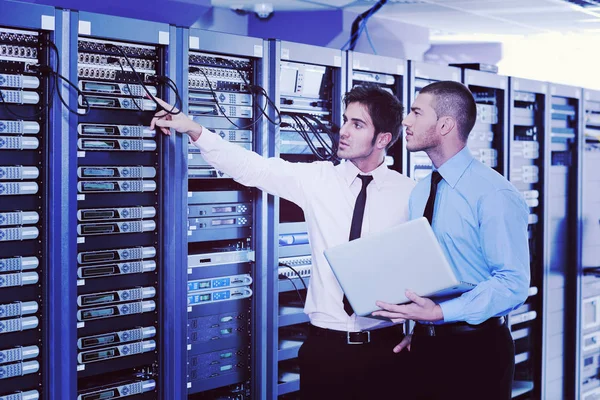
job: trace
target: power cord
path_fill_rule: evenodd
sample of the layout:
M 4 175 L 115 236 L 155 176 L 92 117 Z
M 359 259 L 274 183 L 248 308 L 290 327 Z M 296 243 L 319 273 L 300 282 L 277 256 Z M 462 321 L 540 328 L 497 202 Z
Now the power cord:
M 293 271 L 298 278 L 299 278 L 303 285 L 305 290 L 307 290 L 307 286 L 303 278 L 295 268 L 287 264 L 280 262 L 279 261 L 279 266 L 287 267 L 288 268 Z M 289 277 L 288 277 L 283 274 L 279 274 L 280 278 L 282 275 L 289 279 Z
M 56 71 L 49 65 L 30 65 L 29 68 L 31 71 L 40 72 L 41 75 L 48 77 L 50 86 L 49 98 L 50 100 L 47 106 L 48 110 L 50 109 L 54 92 L 56 92 L 60 101 L 67 110 L 71 113 L 81 116 L 87 115 L 89 113 L 90 109 L 89 103 L 85 94 L 74 84 L 68 79 L 59 73 L 60 69 L 60 54 L 56 45 L 50 39 L 43 39 L 50 49 L 55 52 L 56 60 Z M 65 82 L 78 93 L 82 100 L 82 104 L 84 108 L 84 112 L 82 113 L 75 109 L 70 108 L 66 101 L 65 101 L 59 88 L 59 79 Z M 32 115 L 21 115 L 13 111 L 8 105 L 1 91 L 0 92 L 0 101 L 9 113 L 17 118 L 24 119 L 36 118 L 42 115 L 45 110 L 44 108 Z
M 373 7 L 368 10 L 357 17 L 353 22 L 351 30 L 351 35 L 348 41 L 342 46 L 341 50 L 345 50 L 347 46 L 349 46 L 348 50 L 354 51 L 357 42 L 359 38 L 366 26 L 368 19 L 387 3 L 388 0 L 379 0 Z M 371 43 L 371 45 L 374 51 L 374 48 Z
M 218 57 L 217 61 L 225 62 L 233 67 L 242 79 L 254 97 L 256 102 L 259 103 L 257 100 L 258 98 L 258 94 L 260 94 L 264 97 L 266 102 L 265 107 L 261 110 L 264 117 L 272 124 L 276 126 L 281 124 L 281 115 L 279 109 L 270 97 L 264 88 L 258 85 L 254 85 L 249 83 L 246 78 L 243 74 L 241 70 L 231 61 L 224 58 Z M 269 104 L 276 114 L 276 121 L 273 120 L 264 112 Z
M 9 103 L 4 99 L 4 95 L 1 89 L 0 91 L 0 102 L 7 112 L 17 119 L 21 119 L 25 120 L 42 116 L 46 109 L 42 107 L 39 111 L 31 115 L 22 115 L 13 110 L 9 105 Z M 52 99 L 54 92 L 55 85 L 50 85 L 49 99 Z M 42 66 L 36 65 L 29 65 L 29 69 L 35 71 Z M 50 101 L 47 105 L 48 111 L 50 108 L 52 103 Z
M 118 64 L 123 74 L 125 75 L 125 71 L 123 66 L 119 58 L 110 56 L 108 57 L 107 58 L 107 63 Z M 139 111 L 143 111 L 143 109 L 141 108 L 136 100 L 136 98 L 133 94 L 133 92 L 130 87 L 128 82 L 124 82 L 127 88 L 129 93 L 129 97 L 133 99 L 133 102 L 135 106 Z
M 173 87 L 169 84 L 168 86 L 173 89 L 176 95 L 176 102 L 174 106 L 169 110 L 164 109 L 159 103 L 154 100 L 154 96 L 149 92 L 145 84 L 134 67 L 126 53 L 118 46 L 112 43 L 107 43 L 106 45 L 115 49 L 119 52 L 118 53 L 124 57 L 129 67 L 132 71 L 137 80 L 147 94 L 148 98 L 152 100 L 156 105 L 158 109 L 163 109 L 167 114 L 172 115 L 176 115 L 181 113 L 182 104 L 178 89 L 174 83 L 170 78 L 156 75 L 154 78 L 149 77 L 149 79 L 163 80 L 167 80 L 173 83 Z M 120 60 L 119 63 L 122 67 Z M 179 102 L 179 108 L 177 106 Z
M 337 164 L 341 161 L 337 156 L 337 149 L 338 147 L 336 135 L 324 124 L 316 117 L 310 115 L 297 113 L 285 112 L 282 114 L 289 117 L 294 121 L 295 125 L 284 122 L 281 125 L 282 128 L 290 127 L 300 135 L 307 144 L 312 153 L 316 156 L 318 160 L 325 161 L 329 161 Z M 318 143 L 322 146 L 324 154 L 319 151 L 312 140 L 311 133 Z M 319 129 L 327 134 L 331 142 L 329 143 L 323 138 Z M 310 133 L 306 130 L 307 127 Z
M 33 118 L 37 118 L 41 116 L 44 112 L 46 108 L 43 108 L 32 115 L 22 115 L 15 111 L 10 107 L 8 102 L 4 99 L 4 95 L 1 89 L 0 90 L 0 103 L 6 110 L 6 111 L 14 117 L 21 120 L 27 120 Z
M 222 108 L 221 104 L 219 101 L 216 92 L 213 88 L 211 83 L 207 75 L 202 68 L 198 67 L 190 67 L 188 72 L 199 72 L 203 75 L 206 80 L 211 94 L 216 104 L 216 106 L 220 111 Z M 254 122 L 244 126 L 239 126 L 233 121 L 223 112 L 222 114 L 227 120 L 230 123 L 238 129 L 244 129 L 253 128 L 260 120 L 262 116 L 254 120 Z M 262 109 L 262 113 L 264 114 L 266 110 Z
M 279 278 L 282 279 L 286 279 L 290 281 L 296 292 L 300 300 L 303 304 L 305 303 L 305 299 L 302 297 L 300 292 L 298 288 L 292 279 L 287 276 L 283 274 L 279 274 Z
M 60 54 L 58 49 L 54 42 L 47 40 L 48 46 L 55 52 L 56 58 L 56 71 L 52 70 L 52 68 L 47 66 L 38 66 L 43 74 L 45 72 L 53 76 L 54 87 L 59 99 L 63 105 L 69 112 L 80 116 L 84 116 L 88 114 L 90 110 L 90 106 L 86 96 L 78 87 L 65 77 L 60 74 Z M 59 79 L 65 82 L 76 91 L 78 95 L 82 97 L 82 104 L 84 108 L 83 114 L 79 113 L 77 110 L 70 108 L 64 99 L 59 88 Z

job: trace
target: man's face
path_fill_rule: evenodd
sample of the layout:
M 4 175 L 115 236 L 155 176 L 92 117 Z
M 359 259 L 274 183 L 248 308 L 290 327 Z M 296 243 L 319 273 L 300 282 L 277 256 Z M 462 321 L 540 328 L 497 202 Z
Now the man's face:
M 429 149 L 437 147 L 441 142 L 442 137 L 438 132 L 437 128 L 438 118 L 435 111 L 432 106 L 433 96 L 426 93 L 424 94 L 419 94 L 411 106 L 411 112 L 403 119 L 402 124 L 406 129 L 405 133 L 406 137 L 406 144 L 407 150 L 412 152 L 421 151 L 426 151 Z
M 340 130 L 340 135 L 339 146 L 337 154 L 339 158 L 349 160 L 349 161 L 367 158 L 373 153 L 375 147 L 373 144 L 375 129 L 367 108 L 363 104 L 356 102 L 348 104 L 343 117 L 344 122 Z

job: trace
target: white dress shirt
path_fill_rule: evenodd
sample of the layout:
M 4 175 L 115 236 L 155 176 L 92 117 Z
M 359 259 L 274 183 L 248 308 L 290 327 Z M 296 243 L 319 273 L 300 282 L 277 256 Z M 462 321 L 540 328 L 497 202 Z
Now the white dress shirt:
M 347 315 L 343 306 L 343 292 L 324 256 L 324 250 L 348 241 L 354 205 L 362 185 L 361 180 L 356 178 L 361 171 L 351 162 L 343 162 L 336 166 L 329 162 L 293 163 L 277 158 L 266 158 L 224 140 L 218 135 L 204 128 L 201 136 L 194 144 L 201 152 L 205 160 L 243 185 L 257 187 L 273 195 L 279 196 L 295 203 L 303 209 L 307 225 L 309 240 L 312 251 L 312 271 L 304 310 L 314 326 L 341 331 L 355 331 L 366 330 L 388 326 L 392 323 L 374 319 Z M 408 221 L 408 201 L 415 182 L 383 164 L 370 173 L 374 178 L 367 188 L 367 197 L 361 237 Z

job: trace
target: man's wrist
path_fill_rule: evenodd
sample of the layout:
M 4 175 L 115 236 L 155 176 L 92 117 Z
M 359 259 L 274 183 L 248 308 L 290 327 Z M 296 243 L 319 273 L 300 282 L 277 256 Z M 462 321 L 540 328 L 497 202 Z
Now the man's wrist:
M 186 132 L 194 142 L 198 140 L 201 135 L 203 131 L 203 127 L 201 125 L 197 124 L 195 124 L 196 126 Z
M 443 321 L 444 319 L 443 311 L 440 305 L 438 304 L 436 304 L 434 308 L 435 320 L 436 321 Z

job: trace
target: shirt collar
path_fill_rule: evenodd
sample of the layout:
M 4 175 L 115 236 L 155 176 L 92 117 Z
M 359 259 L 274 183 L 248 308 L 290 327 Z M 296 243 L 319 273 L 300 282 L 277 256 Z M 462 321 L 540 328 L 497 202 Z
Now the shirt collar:
M 364 175 L 373 175 L 375 186 L 380 190 L 389 171 L 389 169 L 384 161 L 379 167 L 367 174 L 364 173 L 360 170 L 350 161 L 343 160 L 339 167 L 342 168 L 342 173 L 345 180 L 350 187 L 359 174 Z
M 464 148 L 437 169 L 444 180 L 453 188 L 454 188 L 468 167 L 474 159 L 470 151 L 466 145 Z

